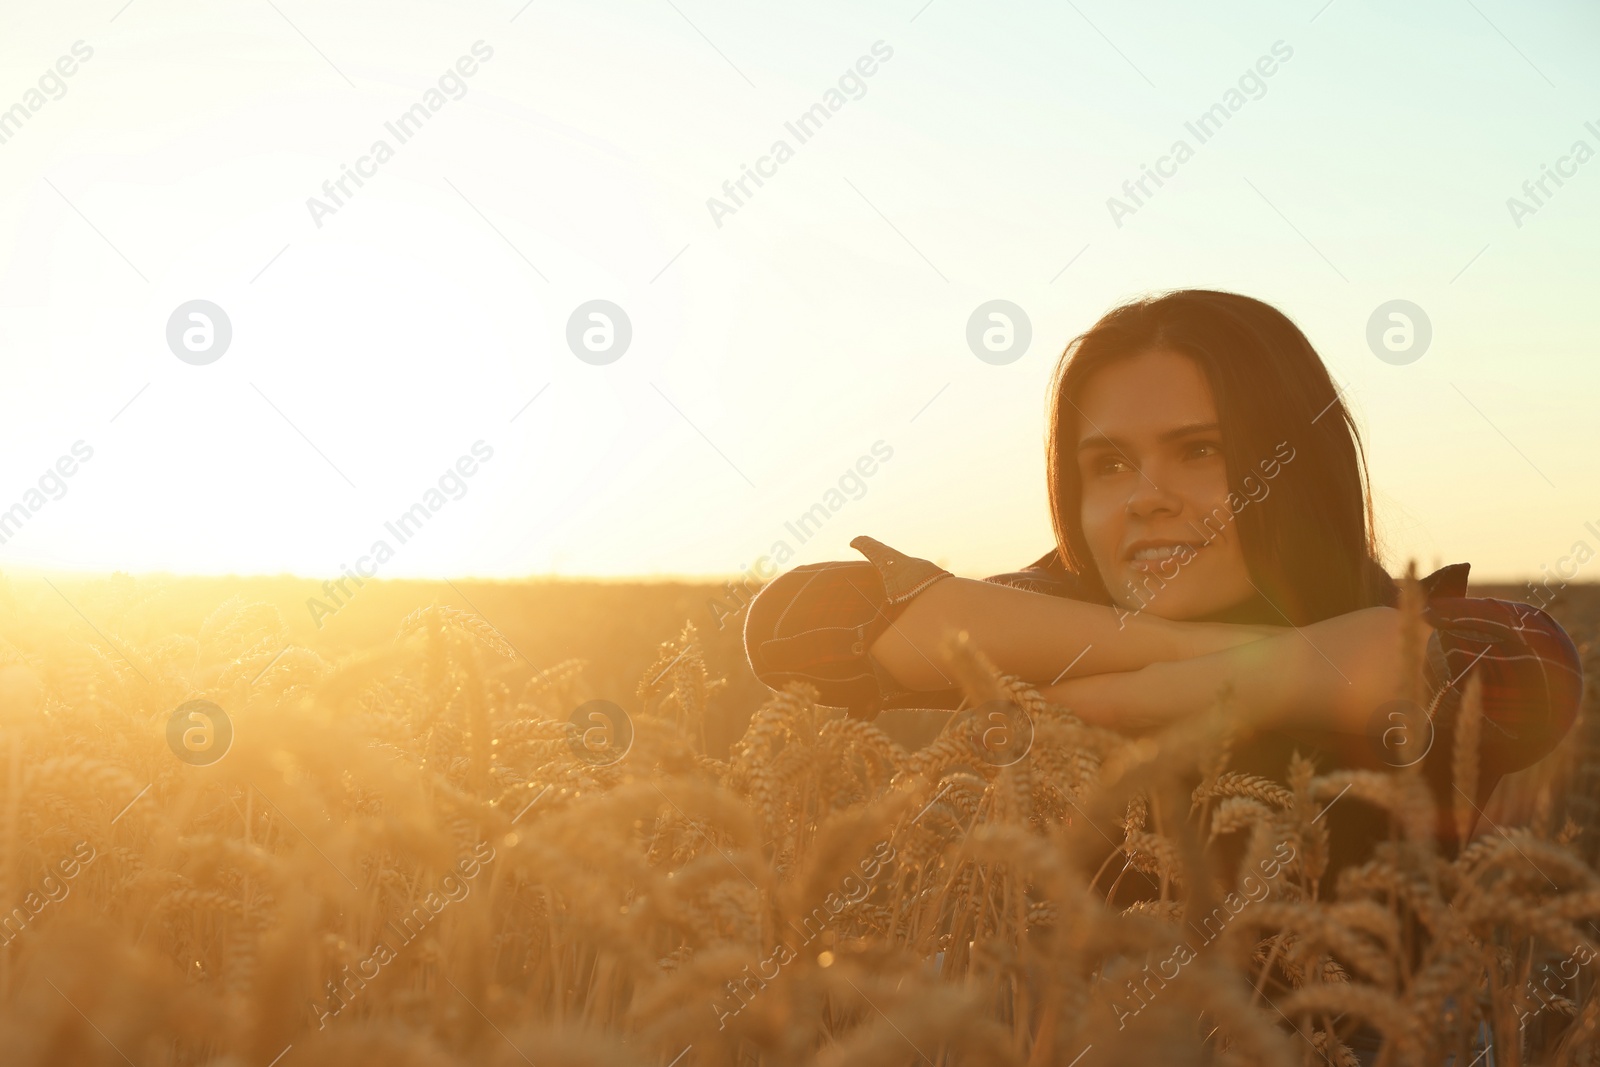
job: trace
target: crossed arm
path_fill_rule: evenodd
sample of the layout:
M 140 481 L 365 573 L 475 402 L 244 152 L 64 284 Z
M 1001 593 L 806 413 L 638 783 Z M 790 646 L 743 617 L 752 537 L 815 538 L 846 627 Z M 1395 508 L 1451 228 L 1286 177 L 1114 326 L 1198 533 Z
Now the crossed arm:
M 937 582 L 916 597 L 870 648 L 871 655 L 902 684 L 913 689 L 943 689 L 952 684 L 937 667 L 936 647 L 948 633 L 963 629 L 1000 669 L 1039 684 L 1045 698 L 1072 709 L 1086 721 L 1126 731 L 1150 729 L 1210 707 L 1219 689 L 1230 683 L 1241 711 L 1261 726 L 1361 733 L 1373 709 L 1398 695 L 1402 669 L 1400 612 L 1388 607 L 1367 608 L 1298 628 L 1175 621 L 981 581 L 952 577 Z
M 1123 730 L 1140 732 L 1210 708 L 1223 685 L 1232 685 L 1234 699 L 1246 718 L 1260 727 L 1351 734 L 1364 733 L 1375 709 L 1402 694 L 1402 613 L 1387 606 L 1360 610 L 1213 653 L 1186 659 L 1154 662 L 1136 670 L 1073 678 L 1040 690 L 1046 699 L 1074 710 L 1083 720 Z M 1427 640 L 1426 627 L 1418 639 Z

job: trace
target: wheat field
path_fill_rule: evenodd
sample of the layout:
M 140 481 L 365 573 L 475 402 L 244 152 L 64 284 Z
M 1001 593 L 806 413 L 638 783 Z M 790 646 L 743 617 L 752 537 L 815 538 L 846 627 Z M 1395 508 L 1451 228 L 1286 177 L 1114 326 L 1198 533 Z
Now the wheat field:
M 474 592 L 407 607 L 421 587 L 374 592 L 323 633 L 295 615 L 297 592 L 262 583 L 233 592 L 119 576 L 72 585 L 5 583 L 0 588 L 0 1058 L 8 1065 L 691 1065 L 907 1064 L 1358 1063 L 1349 1046 L 1365 1031 L 1383 1064 L 1564 1064 L 1596 1061 L 1595 932 L 1600 883 L 1561 799 L 1579 762 L 1582 721 L 1555 756 L 1502 786 L 1490 831 L 1448 861 L 1432 841 L 1432 800 L 1418 772 L 1321 771 L 1300 759 L 1280 783 L 1229 769 L 1240 723 L 1224 696 L 1211 714 L 1138 741 L 1084 724 L 956 639 L 944 651 L 972 706 L 1020 708 L 1026 751 L 999 760 L 991 723 L 960 713 L 927 745 L 821 706 L 803 684 L 774 695 L 737 670 L 737 632 L 713 629 L 696 590 Z M 1324 808 L 1346 794 L 1394 813 L 1394 833 L 1327 898 L 1317 888 L 1329 854 Z M 1451 759 L 1458 783 L 1478 773 L 1466 743 Z M 1459 737 L 1476 737 L 1471 688 Z M 1127 902 L 1132 877 L 1152 888 Z

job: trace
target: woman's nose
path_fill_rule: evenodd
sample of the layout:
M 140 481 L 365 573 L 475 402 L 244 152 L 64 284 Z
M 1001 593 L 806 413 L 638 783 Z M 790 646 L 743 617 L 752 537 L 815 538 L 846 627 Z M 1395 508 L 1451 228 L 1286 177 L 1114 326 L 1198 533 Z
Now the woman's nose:
M 1141 468 L 1140 476 L 1134 481 L 1127 504 L 1128 513 L 1134 515 L 1145 515 L 1166 512 L 1175 513 L 1181 509 L 1181 499 L 1174 493 L 1162 488 L 1156 473 Z

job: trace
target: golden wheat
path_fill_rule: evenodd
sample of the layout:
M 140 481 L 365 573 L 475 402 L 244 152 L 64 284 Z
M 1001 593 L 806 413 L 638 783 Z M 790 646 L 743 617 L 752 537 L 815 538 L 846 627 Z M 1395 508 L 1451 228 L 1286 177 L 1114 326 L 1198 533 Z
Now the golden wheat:
M 821 706 L 815 689 L 796 683 L 766 700 L 724 758 L 708 750 L 709 723 L 733 713 L 693 624 L 658 645 L 637 681 L 628 751 L 599 760 L 568 717 L 596 691 L 575 657 L 528 672 L 506 637 L 476 613 L 435 605 L 399 618 L 390 642 L 339 652 L 296 646 L 274 608 L 236 596 L 180 626 L 142 584 L 120 576 L 89 589 L 100 631 L 51 632 L 35 626 L 11 588 L 0 599 L 0 832 L 0 1047 L 15 1065 L 606 1064 L 702 1065 L 1176 1063 L 1355 1063 L 1358 1040 L 1378 1039 L 1387 1063 L 1469 1062 L 1485 1026 L 1499 1063 L 1587 1063 L 1599 1054 L 1600 1001 L 1579 956 L 1598 953 L 1586 921 L 1600 916 L 1600 879 L 1570 848 L 1579 827 L 1510 829 L 1469 840 L 1452 860 L 1435 847 L 1432 798 L 1419 772 L 1318 771 L 1297 752 L 1282 783 L 1228 769 L 1243 730 L 1225 690 L 1211 712 L 1137 741 L 1083 722 L 958 638 L 944 652 L 971 709 L 1005 701 L 1028 721 L 1025 752 L 996 752 L 989 724 L 962 710 L 932 744 L 910 751 L 878 726 Z M 1399 832 L 1319 895 L 1330 839 L 1321 811 L 1343 792 L 1389 812 Z M 236 735 L 226 757 L 207 766 L 178 759 L 165 736 L 173 708 L 197 698 L 226 707 Z M 1469 678 L 1450 768 L 1466 795 L 1476 795 L 1482 693 Z M 1402 584 L 1404 658 L 1419 669 L 1425 649 L 1414 572 Z M 1229 885 L 1215 849 L 1231 840 L 1241 860 Z M 1451 813 L 1464 839 L 1478 813 L 1459 801 Z

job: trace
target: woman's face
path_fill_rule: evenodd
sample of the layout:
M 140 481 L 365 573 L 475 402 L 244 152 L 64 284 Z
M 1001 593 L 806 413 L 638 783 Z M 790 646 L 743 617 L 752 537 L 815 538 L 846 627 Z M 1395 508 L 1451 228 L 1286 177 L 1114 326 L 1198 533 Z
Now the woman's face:
M 1103 582 L 1115 602 L 1132 611 L 1146 610 L 1160 617 L 1177 620 L 1205 616 L 1255 597 L 1233 516 L 1225 503 L 1229 492 L 1215 401 L 1203 372 L 1194 360 L 1171 349 L 1155 348 L 1106 366 L 1089 377 L 1078 399 L 1077 465 L 1080 477 L 1082 529 Z

